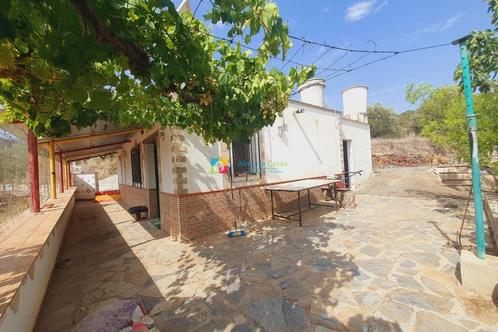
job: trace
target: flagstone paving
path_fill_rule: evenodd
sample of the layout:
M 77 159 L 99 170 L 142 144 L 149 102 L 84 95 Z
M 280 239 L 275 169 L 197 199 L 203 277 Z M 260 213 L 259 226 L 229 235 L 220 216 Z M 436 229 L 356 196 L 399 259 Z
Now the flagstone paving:
M 460 222 L 456 213 L 440 213 L 441 203 L 437 198 L 418 195 L 405 196 L 383 195 L 367 190 L 357 194 L 357 208 L 335 212 L 322 207 L 306 213 L 302 229 L 293 223 L 269 220 L 250 225 L 248 237 L 231 238 L 221 235 L 211 236 L 189 244 L 175 242 L 145 222 L 132 224 L 132 217 L 118 204 L 77 203 L 46 297 L 37 327 L 38 331 L 67 331 L 90 312 L 117 299 L 141 297 L 161 331 L 470 331 L 498 331 L 498 309 L 491 299 L 482 297 L 463 289 L 458 280 L 459 253 L 448 244 L 448 238 L 453 239 Z

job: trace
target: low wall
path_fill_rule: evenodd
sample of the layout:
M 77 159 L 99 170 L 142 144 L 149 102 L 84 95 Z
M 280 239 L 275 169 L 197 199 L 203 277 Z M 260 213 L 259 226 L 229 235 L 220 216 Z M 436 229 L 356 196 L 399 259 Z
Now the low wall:
M 262 184 L 252 186 L 202 193 L 197 193 L 177 195 L 177 202 L 168 197 L 169 205 L 164 207 L 164 211 L 169 207 L 172 213 L 177 208 L 177 216 L 164 215 L 170 223 L 164 223 L 165 227 L 169 227 L 171 236 L 181 241 L 189 241 L 204 236 L 234 229 L 234 223 L 236 219 L 239 224 L 244 221 L 249 222 L 270 218 L 271 212 L 270 194 L 263 189 L 269 184 Z M 275 192 L 274 199 L 276 212 L 297 208 L 297 193 Z M 310 190 L 311 201 L 317 201 L 321 195 L 320 188 Z M 307 195 L 302 193 L 301 206 L 307 206 Z
M 31 331 L 34 327 L 39 310 L 54 267 L 64 234 L 66 228 L 74 207 L 74 188 L 70 188 L 60 195 L 58 199 L 51 202 L 55 202 L 54 208 L 44 209 L 21 225 L 6 239 L 0 244 L 0 258 L 2 262 L 1 285 L 0 293 L 2 302 L 1 306 L 0 331 Z
M 488 225 L 491 227 L 495 244 L 498 248 L 498 194 L 494 193 L 484 193 L 484 205 L 486 216 L 486 220 L 488 221 Z
M 149 217 L 153 217 L 157 215 L 157 208 L 156 189 L 152 189 L 140 188 L 128 185 L 120 184 L 119 186 L 121 201 L 125 203 L 128 207 L 137 206 L 146 206 L 149 210 Z

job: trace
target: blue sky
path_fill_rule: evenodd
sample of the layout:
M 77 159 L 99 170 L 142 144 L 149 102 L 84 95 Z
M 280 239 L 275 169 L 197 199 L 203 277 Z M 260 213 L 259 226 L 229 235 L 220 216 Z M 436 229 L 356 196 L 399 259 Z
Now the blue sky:
M 391 50 L 402 50 L 450 42 L 475 30 L 485 29 L 491 26 L 486 4 L 480 0 L 359 0 L 355 1 L 339 0 L 309 0 L 305 1 L 277 0 L 281 15 L 288 24 L 290 34 L 312 40 L 323 41 L 338 46 L 364 49 Z M 458 47 L 452 46 L 400 55 L 327 81 L 326 100 L 327 105 L 342 110 L 341 90 L 354 85 L 367 85 L 369 89 L 369 105 L 379 102 L 400 112 L 408 110 L 411 106 L 404 99 L 406 87 L 409 83 L 427 82 L 439 86 L 452 83 L 453 73 L 459 59 Z M 311 63 L 325 50 L 322 46 L 307 46 L 301 49 L 293 60 L 302 63 Z M 317 67 L 326 67 L 344 53 L 339 51 L 330 51 L 317 62 Z M 343 68 L 362 54 L 349 54 L 336 64 L 334 68 Z M 221 36 L 226 33 L 226 26 L 218 24 L 212 27 L 213 33 Z M 382 55 L 368 55 L 354 66 L 382 57 Z M 301 46 L 300 42 L 294 41 L 294 45 L 288 55 L 293 55 Z M 199 9 L 197 16 L 203 12 L 210 3 L 206 0 Z M 193 10 L 197 5 L 199 0 L 190 0 Z M 283 63 L 273 61 L 274 65 L 280 68 Z

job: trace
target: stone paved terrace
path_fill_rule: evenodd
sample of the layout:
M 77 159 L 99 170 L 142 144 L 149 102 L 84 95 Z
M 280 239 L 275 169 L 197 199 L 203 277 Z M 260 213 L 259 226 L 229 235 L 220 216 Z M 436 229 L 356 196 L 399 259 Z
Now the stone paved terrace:
M 284 221 L 264 221 L 251 226 L 249 236 L 230 239 L 223 235 L 211 236 L 189 244 L 175 242 L 145 223 L 131 223 L 132 217 L 118 204 L 77 203 L 46 297 L 37 327 L 38 331 L 67 331 L 91 311 L 120 298 L 142 298 L 161 331 L 452 331 L 498 331 L 498 308 L 491 300 L 464 290 L 459 284 L 458 253 L 450 244 L 458 227 L 464 193 L 449 195 L 446 188 L 440 187 L 432 173 L 423 170 L 385 171 L 375 175 L 357 196 L 358 208 L 336 212 L 326 208 L 319 208 L 305 214 L 304 228 Z M 455 211 L 441 212 L 450 196 L 458 206 Z

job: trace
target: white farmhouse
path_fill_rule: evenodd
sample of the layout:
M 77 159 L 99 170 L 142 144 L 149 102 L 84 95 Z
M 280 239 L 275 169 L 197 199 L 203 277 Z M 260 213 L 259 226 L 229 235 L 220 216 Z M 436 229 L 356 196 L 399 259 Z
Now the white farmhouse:
M 313 78 L 299 88 L 301 100 L 289 100 L 289 105 L 271 126 L 265 128 L 252 137 L 250 144 L 234 143 L 228 145 L 224 143 L 206 144 L 200 136 L 179 129 L 155 127 L 135 133 L 128 143 L 123 144 L 119 152 L 119 178 L 121 198 L 126 205 L 132 206 L 143 205 L 149 208 L 149 217 L 159 219 L 164 230 L 177 240 L 191 240 L 201 236 L 231 229 L 235 220 L 253 220 L 267 218 L 271 213 L 269 198 L 263 187 L 269 184 L 312 178 L 331 176 L 344 172 L 363 171 L 361 176 L 352 177 L 350 185 L 353 189 L 368 177 L 372 169 L 370 138 L 370 129 L 366 115 L 367 105 L 367 86 L 358 86 L 343 91 L 343 112 L 326 107 L 324 100 L 325 81 Z M 283 194 L 278 198 L 279 204 L 290 204 L 295 198 Z

